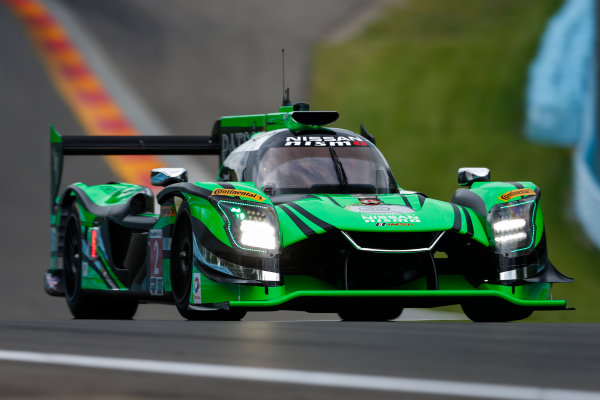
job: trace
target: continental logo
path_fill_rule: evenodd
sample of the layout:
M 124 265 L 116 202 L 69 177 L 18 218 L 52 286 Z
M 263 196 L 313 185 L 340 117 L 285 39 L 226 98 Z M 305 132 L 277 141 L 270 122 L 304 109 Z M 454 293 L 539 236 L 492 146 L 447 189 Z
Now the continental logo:
M 523 196 L 536 195 L 535 191 L 531 189 L 527 188 L 528 189 L 523 189 L 513 190 L 505 193 L 498 198 L 502 200 L 507 201 L 512 199 L 515 197 Z
M 265 200 L 265 197 L 255 193 L 248 191 L 239 190 L 233 189 L 228 189 L 220 188 L 215 190 L 210 194 L 213 196 L 233 196 L 249 198 L 257 201 L 262 202 Z

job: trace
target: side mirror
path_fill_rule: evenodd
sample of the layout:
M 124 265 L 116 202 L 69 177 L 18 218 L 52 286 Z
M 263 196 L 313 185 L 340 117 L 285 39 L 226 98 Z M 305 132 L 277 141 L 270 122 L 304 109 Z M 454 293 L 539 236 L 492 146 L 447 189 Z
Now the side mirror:
M 485 182 L 490 181 L 490 170 L 487 168 L 477 168 L 467 167 L 465 168 L 459 168 L 458 173 L 458 184 L 461 186 L 465 186 L 470 185 L 474 182 Z
M 187 170 L 183 168 L 158 168 L 151 171 L 151 177 L 150 181 L 153 186 L 167 186 L 175 183 L 188 182 Z

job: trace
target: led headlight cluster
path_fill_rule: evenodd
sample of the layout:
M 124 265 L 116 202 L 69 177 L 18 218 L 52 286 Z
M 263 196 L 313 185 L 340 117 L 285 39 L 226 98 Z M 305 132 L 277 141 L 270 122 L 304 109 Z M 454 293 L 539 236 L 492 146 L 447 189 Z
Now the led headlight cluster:
M 257 204 L 228 201 L 219 201 L 218 206 L 224 213 L 227 219 L 227 228 L 231 238 L 235 245 L 242 249 L 250 251 L 276 251 L 279 246 L 279 232 L 277 228 L 277 223 L 274 210 L 270 207 Z
M 275 249 L 277 245 L 276 241 L 275 230 L 273 226 L 267 222 L 263 222 L 250 220 L 243 220 L 240 225 L 240 242 L 244 245 L 252 247 L 264 248 L 271 250 Z
M 509 257 L 513 257 L 524 255 L 530 251 L 533 247 L 535 239 L 535 226 L 534 222 L 536 206 L 536 199 L 531 200 L 527 199 L 498 205 L 493 207 L 488 215 L 488 222 L 491 228 L 491 237 L 494 250 L 498 254 L 502 254 Z

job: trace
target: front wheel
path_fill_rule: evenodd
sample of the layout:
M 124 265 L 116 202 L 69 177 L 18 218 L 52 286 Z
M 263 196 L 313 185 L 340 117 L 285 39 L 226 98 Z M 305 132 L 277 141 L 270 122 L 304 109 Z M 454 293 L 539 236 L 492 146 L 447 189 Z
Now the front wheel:
M 172 242 L 171 261 L 171 280 L 173 301 L 174 301 L 181 316 L 189 320 L 238 321 L 242 319 L 246 313 L 245 311 L 231 310 L 218 310 L 202 311 L 189 309 L 189 301 L 191 292 L 194 263 L 194 239 L 191 221 L 191 215 L 188 203 L 184 201 L 179 210 L 174 229 Z
M 521 320 L 530 316 L 534 312 L 531 309 L 517 306 L 512 304 L 496 302 L 471 302 L 462 304 L 460 304 L 466 316 L 474 322 L 505 322 Z

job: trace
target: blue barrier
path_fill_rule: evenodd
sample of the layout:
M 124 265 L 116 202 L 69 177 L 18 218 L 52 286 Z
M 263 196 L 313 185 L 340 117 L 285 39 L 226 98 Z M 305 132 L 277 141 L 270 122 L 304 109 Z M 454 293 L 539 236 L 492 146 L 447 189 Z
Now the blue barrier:
M 548 144 L 571 145 L 576 144 L 581 135 L 583 110 L 585 106 L 583 94 L 591 87 L 587 72 L 592 64 L 594 57 L 594 0 L 567 0 L 558 12 L 549 22 L 541 41 L 537 56 L 530 66 L 528 84 L 526 95 L 526 119 L 525 132 L 530 139 Z
M 600 165 L 597 149 L 597 76 L 595 56 L 596 33 L 595 20 L 595 2 L 591 0 L 566 0 L 559 11 L 550 21 L 541 42 L 539 51 L 529 70 L 529 77 L 526 95 L 526 116 L 525 131 L 528 138 L 542 143 L 558 145 L 577 146 L 573 161 L 573 181 L 575 214 L 587 236 L 600 248 L 600 181 L 593 165 Z
M 574 198 L 575 214 L 588 237 L 600 248 L 600 186 L 598 177 L 594 172 L 594 158 L 598 157 L 597 150 L 597 90 L 590 90 L 586 93 L 585 100 L 585 107 L 582 120 L 583 121 L 581 138 L 574 157 Z M 589 71 L 590 78 L 594 83 L 594 88 L 597 80 L 595 64 Z

